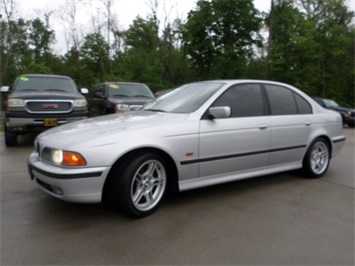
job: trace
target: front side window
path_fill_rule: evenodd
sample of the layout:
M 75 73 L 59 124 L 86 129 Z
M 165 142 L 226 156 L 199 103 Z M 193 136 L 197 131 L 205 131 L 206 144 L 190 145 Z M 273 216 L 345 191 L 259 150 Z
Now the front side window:
M 213 105 L 214 107 L 223 106 L 229 106 L 232 112 L 231 117 L 239 117 L 262 116 L 265 114 L 265 110 L 263 96 L 261 88 L 258 84 L 241 84 L 233 86 L 226 91 Z
M 292 91 L 286 88 L 280 86 L 272 85 L 265 85 L 266 93 L 267 93 L 270 104 L 271 111 L 271 115 L 289 115 L 298 114 L 295 98 Z

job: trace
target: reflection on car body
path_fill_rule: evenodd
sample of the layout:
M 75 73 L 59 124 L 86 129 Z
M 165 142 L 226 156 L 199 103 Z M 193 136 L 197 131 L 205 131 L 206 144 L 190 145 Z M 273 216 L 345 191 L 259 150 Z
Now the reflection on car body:
M 70 124 L 49 130 L 38 136 L 35 142 L 35 150 L 28 159 L 30 175 L 46 193 L 63 200 L 77 202 L 92 202 L 109 201 L 129 215 L 141 217 L 151 214 L 159 207 L 167 190 L 182 191 L 246 178 L 302 168 L 309 177 L 320 177 L 326 173 L 330 160 L 340 152 L 345 140 L 342 130 L 341 116 L 334 112 L 323 109 L 312 99 L 301 91 L 287 84 L 267 81 L 245 80 L 221 80 L 192 83 L 183 86 L 146 104 L 142 110 L 93 118 L 80 123 Z

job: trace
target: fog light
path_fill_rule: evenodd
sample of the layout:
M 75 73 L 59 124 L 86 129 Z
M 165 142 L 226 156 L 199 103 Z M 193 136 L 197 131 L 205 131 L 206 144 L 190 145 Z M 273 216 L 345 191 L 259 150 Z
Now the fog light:
M 52 186 L 52 189 L 53 193 L 57 194 L 58 195 L 63 195 L 63 192 L 61 188 L 54 186 Z

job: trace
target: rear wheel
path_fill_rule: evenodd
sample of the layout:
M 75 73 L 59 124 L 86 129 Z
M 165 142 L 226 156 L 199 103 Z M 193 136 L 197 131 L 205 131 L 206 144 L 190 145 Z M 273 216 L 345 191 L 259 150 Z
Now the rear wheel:
M 17 134 L 9 131 L 7 127 L 6 126 L 5 124 L 4 134 L 5 136 L 5 142 L 6 146 L 10 147 L 12 146 L 16 146 L 17 144 Z
M 318 138 L 313 141 L 308 150 L 305 156 L 303 164 L 303 168 L 308 176 L 312 178 L 317 178 L 323 176 L 326 172 L 329 166 L 330 158 L 330 151 L 328 143 L 323 139 L 322 138 Z
M 160 205 L 164 196 L 166 190 L 167 184 L 166 164 L 163 157 L 156 154 L 149 153 L 147 154 L 140 155 L 127 163 L 127 165 L 122 169 L 117 169 L 112 172 L 114 180 L 113 184 L 116 188 L 110 192 L 115 194 L 110 197 L 114 200 L 114 204 L 127 214 L 136 217 L 144 217 L 156 211 Z

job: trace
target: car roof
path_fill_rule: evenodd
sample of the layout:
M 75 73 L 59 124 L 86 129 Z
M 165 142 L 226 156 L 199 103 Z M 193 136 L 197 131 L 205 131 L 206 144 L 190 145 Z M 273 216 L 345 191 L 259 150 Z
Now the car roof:
M 71 77 L 61 75 L 47 74 L 23 74 L 18 77 L 40 77 L 55 78 L 69 78 Z
M 118 84 L 130 84 L 134 85 L 135 84 L 146 85 L 145 83 L 133 82 L 127 82 L 111 81 L 107 81 L 109 82 L 105 82 L 94 85 L 97 86 L 95 85 L 109 84 L 113 83 Z

